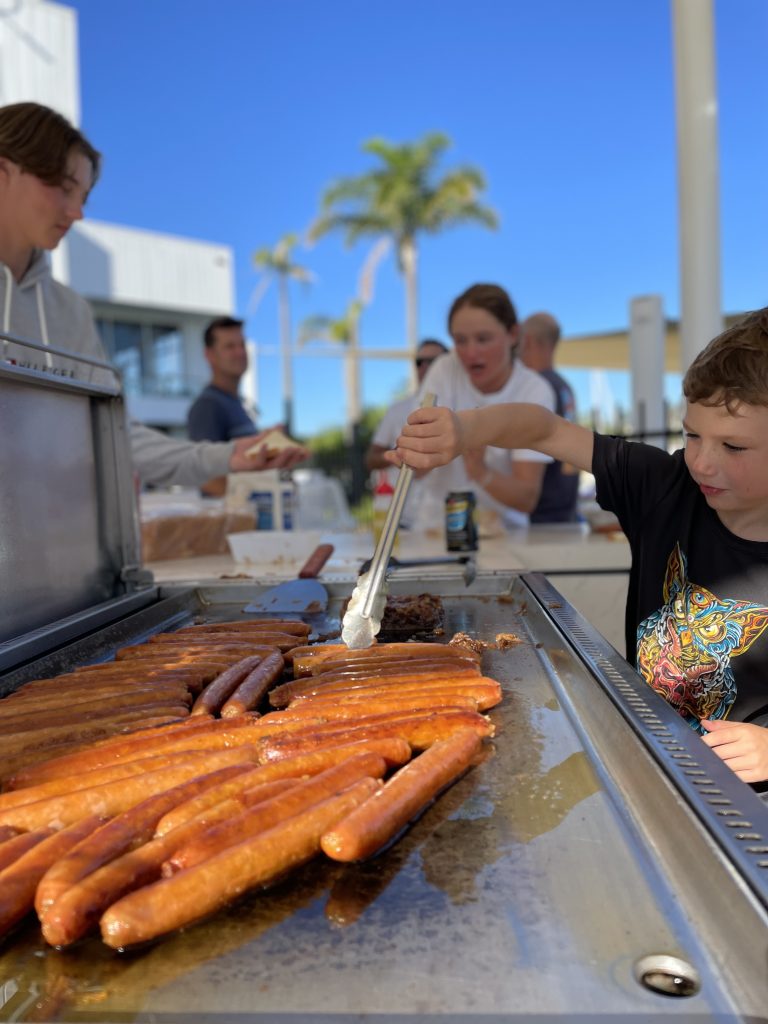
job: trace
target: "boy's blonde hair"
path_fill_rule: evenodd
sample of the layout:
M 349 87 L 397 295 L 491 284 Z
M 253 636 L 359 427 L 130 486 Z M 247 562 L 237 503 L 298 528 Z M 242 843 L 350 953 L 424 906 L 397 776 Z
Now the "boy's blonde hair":
M 709 405 L 725 405 L 730 412 L 739 403 L 768 407 L 768 306 L 748 314 L 740 321 L 714 338 L 694 360 L 683 378 L 683 394 L 688 402 Z

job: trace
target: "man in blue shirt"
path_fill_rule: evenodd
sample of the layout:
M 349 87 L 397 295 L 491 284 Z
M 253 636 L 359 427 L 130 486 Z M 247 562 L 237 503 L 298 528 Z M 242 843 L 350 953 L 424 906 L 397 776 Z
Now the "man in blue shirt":
M 240 381 L 248 366 L 248 357 L 243 330 L 243 321 L 228 317 L 219 317 L 210 323 L 204 333 L 205 357 L 211 368 L 211 381 L 202 391 L 189 410 L 187 418 L 188 437 L 194 441 L 227 441 L 257 432 L 257 425 L 244 406 L 239 393 Z

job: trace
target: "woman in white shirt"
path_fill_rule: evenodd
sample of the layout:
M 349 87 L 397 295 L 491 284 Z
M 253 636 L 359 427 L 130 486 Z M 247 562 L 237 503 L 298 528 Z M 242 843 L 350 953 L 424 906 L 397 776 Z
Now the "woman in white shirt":
M 554 411 L 554 394 L 548 382 L 517 359 L 518 326 L 515 308 L 507 292 L 495 284 L 475 284 L 455 299 L 448 314 L 448 328 L 455 350 L 435 360 L 421 385 L 421 393 L 435 392 L 437 403 L 457 411 L 502 402 L 528 402 L 538 404 Z M 539 499 L 547 457 L 529 450 L 510 451 L 488 447 L 469 452 L 445 466 L 430 470 L 424 478 L 417 525 L 425 529 L 441 524 L 445 498 L 450 491 L 475 491 L 482 524 L 484 509 L 494 510 L 505 527 L 525 526 Z

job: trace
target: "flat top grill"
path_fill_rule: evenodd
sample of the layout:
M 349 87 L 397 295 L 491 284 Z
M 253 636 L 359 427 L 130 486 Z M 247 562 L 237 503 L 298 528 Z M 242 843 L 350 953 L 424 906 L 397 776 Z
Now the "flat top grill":
M 2 1020 L 123 1021 L 231 1021 L 512 1020 L 532 1015 L 633 1015 L 711 1019 L 732 1012 L 759 1014 L 768 1003 L 765 963 L 768 952 L 766 855 L 756 854 L 768 833 L 768 813 L 749 788 L 740 783 L 541 577 L 480 574 L 470 588 L 449 577 L 421 580 L 422 588 L 443 597 L 446 637 L 461 631 L 491 642 L 498 633 L 515 633 L 522 643 L 484 655 L 484 670 L 502 683 L 506 699 L 490 713 L 499 730 L 483 763 L 451 787 L 388 851 L 363 864 L 341 865 L 318 859 L 266 892 L 255 892 L 215 917 L 143 950 L 115 955 L 93 937 L 64 954 L 45 948 L 32 921 L 0 953 Z M 105 657 L 115 645 L 204 616 L 207 620 L 234 618 L 260 588 L 234 582 L 191 590 L 166 588 L 154 603 L 83 639 L 7 673 L 0 685 L 13 686 L 50 668 Z M 330 615 L 336 614 L 351 585 L 332 585 Z M 691 992 L 685 999 L 663 995 L 664 985 Z

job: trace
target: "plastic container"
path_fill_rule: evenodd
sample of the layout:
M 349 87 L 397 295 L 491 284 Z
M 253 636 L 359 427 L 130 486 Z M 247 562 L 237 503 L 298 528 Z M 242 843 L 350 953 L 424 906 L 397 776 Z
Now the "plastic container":
M 389 481 L 388 471 L 383 469 L 378 471 L 377 480 L 373 491 L 372 512 L 372 528 L 374 539 L 374 544 L 377 545 L 383 530 L 394 493 L 394 488 Z M 398 537 L 396 536 L 393 550 L 397 550 L 398 542 Z
M 256 487 L 249 493 L 248 500 L 254 512 L 256 530 L 280 530 L 287 531 L 294 528 L 295 487 L 290 476 L 284 476 L 274 471 L 261 473 Z
M 334 478 L 328 477 L 322 470 L 310 469 L 298 469 L 293 472 L 296 485 L 296 505 L 295 526 L 300 529 L 319 529 L 325 531 L 351 531 L 355 529 L 355 522 L 349 511 L 347 500 L 340 482 Z

